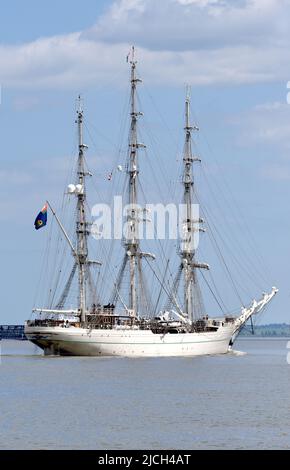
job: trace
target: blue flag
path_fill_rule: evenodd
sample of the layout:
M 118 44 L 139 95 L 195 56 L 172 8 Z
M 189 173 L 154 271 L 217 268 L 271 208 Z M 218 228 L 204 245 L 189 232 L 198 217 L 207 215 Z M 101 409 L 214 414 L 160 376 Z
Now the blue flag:
M 44 205 L 44 206 L 37 216 L 34 223 L 35 229 L 37 230 L 45 226 L 47 222 L 47 204 Z

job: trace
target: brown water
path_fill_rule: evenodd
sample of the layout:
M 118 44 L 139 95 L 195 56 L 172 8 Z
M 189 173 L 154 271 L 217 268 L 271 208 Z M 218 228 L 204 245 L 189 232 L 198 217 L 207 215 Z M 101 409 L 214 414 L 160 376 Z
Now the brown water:
M 2 353 L 0 371 L 0 449 L 234 449 L 290 449 L 290 365 L 286 364 L 287 339 L 241 339 L 235 345 L 236 350 L 245 352 L 212 357 L 151 359 L 42 357 L 36 347 L 27 342 L 2 341 Z

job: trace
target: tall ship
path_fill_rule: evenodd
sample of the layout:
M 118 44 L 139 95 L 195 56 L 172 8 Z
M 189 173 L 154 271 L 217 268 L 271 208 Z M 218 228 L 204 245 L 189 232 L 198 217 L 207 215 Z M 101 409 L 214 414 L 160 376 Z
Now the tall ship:
M 199 283 L 199 272 L 209 271 L 209 265 L 197 259 L 198 251 L 194 241 L 196 234 L 203 231 L 204 220 L 194 214 L 195 188 L 193 169 L 199 159 L 192 154 L 192 133 L 199 129 L 190 122 L 190 94 L 186 95 L 185 106 L 184 147 L 182 159 L 182 197 L 183 217 L 181 222 L 183 234 L 176 252 L 170 253 L 176 260 L 175 271 L 168 282 L 166 265 L 153 282 L 160 284 L 160 291 L 166 299 L 162 308 L 157 308 L 158 302 L 154 305 L 144 300 L 146 291 L 151 289 L 146 283 L 143 265 L 153 262 L 158 264 L 158 257 L 149 252 L 143 251 L 139 235 L 140 225 L 144 216 L 139 207 L 140 181 L 139 150 L 146 146 L 139 142 L 138 122 L 142 114 L 137 107 L 137 87 L 140 81 L 136 72 L 136 62 L 133 48 L 130 60 L 130 125 L 126 172 L 127 183 L 126 188 L 128 206 L 126 213 L 126 231 L 121 241 L 114 241 L 123 247 L 123 258 L 119 265 L 115 279 L 108 274 L 106 281 L 112 283 L 112 292 L 107 299 L 101 298 L 92 287 L 95 266 L 102 271 L 104 263 L 91 259 L 89 245 L 92 225 L 87 216 L 87 178 L 92 176 L 87 168 L 85 154 L 87 147 L 84 143 L 84 111 L 80 100 L 77 112 L 78 154 L 74 183 L 68 186 L 68 195 L 76 200 L 73 214 L 75 218 L 73 239 L 48 200 L 41 214 L 50 210 L 71 256 L 71 270 L 58 299 L 53 299 L 48 306 L 34 308 L 32 318 L 25 323 L 26 338 L 44 350 L 44 355 L 154 357 L 177 356 L 196 356 L 228 353 L 241 329 L 252 316 L 264 309 L 278 291 L 274 286 L 268 294 L 264 292 L 259 300 L 253 300 L 248 306 L 242 305 L 239 314 L 210 317 L 201 309 L 202 295 Z M 67 305 L 67 299 L 74 283 L 76 291 L 76 306 Z M 43 219 L 36 220 L 36 228 L 43 226 Z

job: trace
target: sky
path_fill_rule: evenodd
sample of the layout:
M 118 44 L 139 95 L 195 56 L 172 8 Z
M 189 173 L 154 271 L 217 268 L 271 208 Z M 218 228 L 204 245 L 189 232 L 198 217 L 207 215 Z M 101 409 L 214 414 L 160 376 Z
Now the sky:
M 76 147 L 75 118 L 76 98 L 80 92 L 84 99 L 86 115 L 97 133 L 91 145 L 92 162 L 96 162 L 96 173 L 100 179 L 111 170 L 113 155 L 118 144 L 120 121 L 128 91 L 128 67 L 125 59 L 131 45 L 135 44 L 138 60 L 138 70 L 144 81 L 139 91 L 144 94 L 145 122 L 160 141 L 160 152 L 168 151 L 168 140 L 178 141 L 182 127 L 185 83 L 191 85 L 192 110 L 207 145 L 201 145 L 202 157 L 211 169 L 217 162 L 221 173 L 215 178 L 224 189 L 226 180 L 249 228 L 268 274 L 264 289 L 269 291 L 274 284 L 281 290 L 263 317 L 263 322 L 290 322 L 290 232 L 289 211 L 290 189 L 290 106 L 287 102 L 287 83 L 290 78 L 289 52 L 290 40 L 290 2 L 286 0 L 155 0 L 64 0 L 51 2 L 3 0 L 1 4 L 0 25 L 0 74 L 1 94 L 0 117 L 0 151 L 1 305 L 0 323 L 21 323 L 29 317 L 38 283 L 39 267 L 44 245 L 44 235 L 34 231 L 33 222 L 45 199 L 50 198 L 58 207 L 66 179 L 67 162 L 72 158 Z M 247 238 L 247 230 L 243 228 L 237 232 L 241 245 Z M 242 259 L 238 242 L 235 254 Z M 165 126 L 171 133 L 170 139 L 165 132 Z M 257 261 L 253 255 L 253 269 Z

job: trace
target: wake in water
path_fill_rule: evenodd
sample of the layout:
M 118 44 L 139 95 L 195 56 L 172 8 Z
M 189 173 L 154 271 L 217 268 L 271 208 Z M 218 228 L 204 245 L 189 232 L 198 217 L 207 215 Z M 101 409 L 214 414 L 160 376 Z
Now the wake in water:
M 241 351 L 230 349 L 229 350 L 229 354 L 237 356 L 242 356 L 247 355 L 247 352 Z

